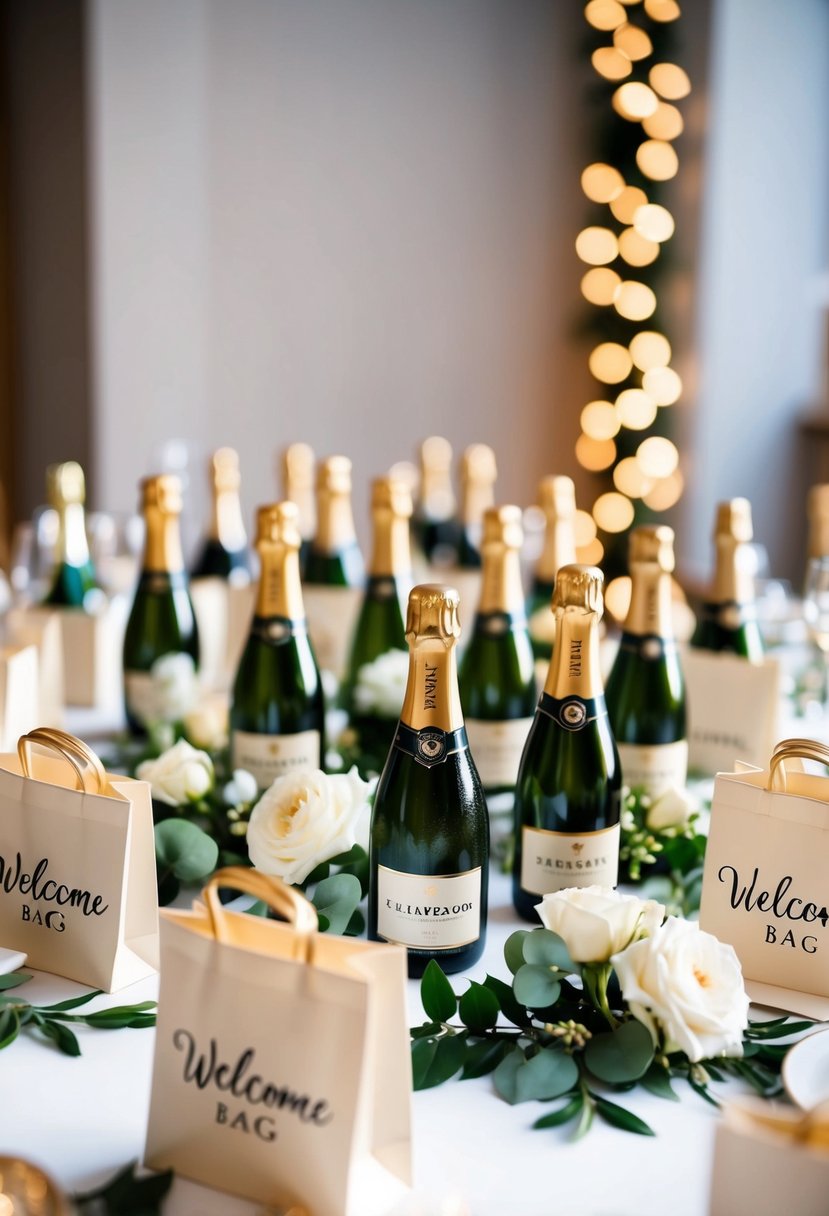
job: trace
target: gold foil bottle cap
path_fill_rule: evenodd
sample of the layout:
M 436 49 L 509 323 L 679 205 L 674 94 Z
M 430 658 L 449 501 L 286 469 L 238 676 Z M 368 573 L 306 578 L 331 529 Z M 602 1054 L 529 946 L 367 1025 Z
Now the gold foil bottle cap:
M 279 503 L 262 506 L 257 511 L 257 526 L 256 545 L 279 544 L 292 548 L 299 549 L 301 545 L 301 537 L 299 529 L 299 509 L 292 501 L 284 501 Z
M 178 476 L 174 474 L 162 474 L 143 479 L 140 484 L 143 509 L 155 508 L 163 514 L 172 515 L 180 515 L 183 508 L 183 502 L 181 482 Z
M 458 612 L 460 597 L 458 590 L 450 586 L 439 584 L 422 584 L 414 587 L 409 594 L 406 624 L 406 638 L 410 643 L 418 639 L 426 637 L 453 641 L 459 637 L 461 631 Z
M 447 472 L 451 471 L 452 453 L 452 447 L 448 440 L 440 436 L 431 436 L 422 441 L 420 452 L 421 468 L 430 472 Z
M 213 487 L 218 492 L 225 492 L 236 491 L 240 488 L 241 479 L 238 453 L 233 448 L 223 447 L 216 450 L 213 454 L 210 461 L 210 471 Z
M 306 443 L 299 442 L 289 445 L 282 454 L 283 477 L 284 484 L 293 488 L 308 488 L 313 486 L 315 457 L 313 449 Z
M 328 493 L 345 495 L 350 494 L 352 486 L 351 478 L 352 462 L 348 457 L 338 455 L 327 458 L 319 463 L 317 475 L 317 488 Z
M 523 544 L 522 512 L 520 507 L 513 505 L 503 505 L 503 506 L 488 508 L 484 515 L 482 545 L 482 549 L 493 547 L 520 550 Z
M 80 464 L 74 461 L 70 461 L 49 466 L 47 470 L 47 493 L 50 504 L 56 509 L 72 503 L 85 503 L 85 479 L 83 470 Z
M 640 526 L 631 531 L 629 545 L 629 564 L 646 564 L 657 565 L 660 570 L 670 573 L 675 569 L 674 540 L 674 530 L 666 525 Z
M 386 511 L 399 518 L 408 518 L 412 515 L 413 509 L 412 497 L 410 488 L 402 479 L 390 476 L 375 478 L 372 483 L 371 511 Z
M 546 516 L 558 519 L 572 518 L 575 514 L 576 510 L 575 488 L 573 480 L 568 476 L 551 475 L 543 478 L 539 486 L 539 503 Z
M 728 536 L 738 542 L 751 542 L 753 535 L 751 504 L 746 498 L 735 498 L 718 504 L 714 540 Z
M 561 567 L 557 573 L 552 602 L 552 609 L 557 612 L 572 607 L 595 613 L 601 619 L 603 608 L 603 586 L 604 578 L 602 572 L 598 567 L 580 564 L 571 564 Z
M 809 491 L 807 503 L 807 511 L 810 518 L 829 516 L 829 484 L 816 484 L 811 487 Z
M 495 482 L 497 475 L 496 461 L 493 449 L 485 444 L 473 444 L 466 448 L 462 456 L 461 469 L 461 476 L 465 483 L 475 482 L 489 485 Z

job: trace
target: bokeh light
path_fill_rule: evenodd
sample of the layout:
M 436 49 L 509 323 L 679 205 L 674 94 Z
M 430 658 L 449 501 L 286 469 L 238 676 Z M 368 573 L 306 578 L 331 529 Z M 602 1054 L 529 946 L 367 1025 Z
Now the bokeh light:
M 590 165 L 584 170 L 581 176 L 581 183 L 583 191 L 588 198 L 598 203 L 608 203 L 620 195 L 625 185 L 624 179 L 619 171 L 606 163 L 598 162 Z
M 652 315 L 655 310 L 657 301 L 655 294 L 651 288 L 645 284 L 634 280 L 622 281 L 617 291 L 614 300 L 614 306 L 619 315 L 629 320 L 636 321 L 641 321 Z
M 653 52 L 653 46 L 650 38 L 644 30 L 637 26 L 626 23 L 615 28 L 613 36 L 614 46 L 632 61 L 637 61 L 645 58 Z
M 636 163 L 644 175 L 656 181 L 665 181 L 675 176 L 678 170 L 679 163 L 677 154 L 671 144 L 662 140 L 648 139 L 640 145 L 636 152 Z
M 582 509 L 578 509 L 573 517 L 573 531 L 576 548 L 583 548 L 596 539 L 597 531 L 596 523 L 590 513 Z
M 576 548 L 577 558 L 580 563 L 591 565 L 599 565 L 603 559 L 604 555 L 604 547 L 598 539 L 595 539 L 586 545 Z
M 631 498 L 641 498 L 653 488 L 654 478 L 650 476 L 643 470 L 636 457 L 625 457 L 613 468 L 613 482 L 617 490 Z
M 643 441 L 638 447 L 635 460 L 645 476 L 655 480 L 668 478 L 674 473 L 678 466 L 679 456 L 676 446 L 671 440 L 661 436 L 651 436 Z M 650 487 L 645 492 L 649 492 Z
M 642 127 L 646 134 L 652 138 L 662 140 L 672 140 L 678 138 L 684 128 L 684 122 L 680 111 L 674 106 L 669 103 L 661 101 L 655 112 L 643 120 Z
M 680 470 L 676 469 L 670 476 L 655 483 L 653 489 L 642 499 L 648 507 L 656 511 L 668 510 L 676 504 L 681 496 L 684 488 L 684 480 Z
M 641 82 L 627 82 L 619 87 L 614 93 L 612 99 L 613 108 L 622 117 L 630 121 L 639 121 L 656 112 L 659 102 L 657 95 L 649 86 Z
M 675 225 L 673 217 L 667 209 L 659 204 L 645 204 L 635 209 L 632 219 L 633 226 L 638 233 L 646 239 L 661 243 L 671 238 L 675 229 Z
M 611 31 L 626 22 L 626 13 L 624 7 L 616 0 L 590 0 L 585 9 L 584 15 L 589 24 L 595 28 L 604 31 Z
M 667 366 L 671 358 L 671 347 L 667 337 L 655 331 L 642 331 L 634 336 L 630 343 L 629 348 L 633 363 L 642 371 L 646 372 L 653 368 L 661 368 Z
M 643 388 L 656 402 L 658 406 L 668 406 L 674 404 L 680 397 L 682 390 L 682 381 L 678 374 L 670 367 L 665 366 L 648 369 L 643 376 Z
M 628 576 L 620 576 L 610 581 L 605 590 L 604 601 L 607 612 L 619 623 L 623 623 L 627 617 L 629 609 L 632 589 L 632 579 Z
M 581 283 L 582 294 L 589 302 L 599 306 L 607 306 L 612 305 L 616 291 L 622 280 L 618 273 L 606 267 L 594 267 L 583 276 Z
M 598 400 L 589 403 L 583 408 L 580 418 L 581 425 L 583 432 L 595 440 L 605 440 L 614 438 L 618 432 L 621 424 L 614 405 L 607 401 Z
M 629 59 L 613 47 L 603 47 L 595 50 L 592 55 L 591 60 L 594 69 L 606 79 L 614 81 L 623 79 L 632 72 L 632 65 Z
M 581 260 L 592 265 L 602 265 L 613 261 L 618 253 L 618 245 L 616 235 L 609 229 L 596 226 L 583 229 L 576 238 L 576 251 Z
M 676 64 L 670 63 L 661 63 L 653 66 L 649 73 L 649 82 L 654 91 L 666 100 L 673 101 L 683 98 L 689 94 L 691 90 L 690 80 L 684 70 Z
M 632 226 L 622 232 L 618 238 L 619 253 L 628 264 L 635 267 L 650 265 L 659 254 L 660 248 L 659 244 L 640 235 Z
M 637 211 L 648 204 L 647 196 L 643 190 L 637 187 L 626 186 L 620 195 L 610 203 L 610 209 L 616 219 L 625 224 L 632 224 Z
M 644 7 L 647 14 L 655 21 L 666 23 L 677 19 L 680 15 L 680 7 L 676 0 L 645 0 Z
M 626 496 L 615 491 L 611 491 L 601 495 L 594 504 L 592 514 L 598 526 L 607 532 L 614 533 L 625 531 L 632 524 L 634 517 L 634 508 L 632 502 Z
M 607 469 L 614 463 L 616 456 L 616 443 L 612 440 L 596 440 L 585 434 L 578 437 L 575 450 L 577 459 L 581 466 L 590 471 L 597 472 Z
M 629 429 L 634 430 L 644 430 L 653 424 L 657 414 L 657 405 L 642 389 L 626 389 L 620 393 L 615 402 L 615 407 L 621 423 Z
M 620 344 L 608 342 L 599 345 L 593 350 L 589 358 L 589 368 L 592 375 L 604 383 L 618 383 L 624 380 L 630 373 L 632 369 L 632 359 L 629 350 Z

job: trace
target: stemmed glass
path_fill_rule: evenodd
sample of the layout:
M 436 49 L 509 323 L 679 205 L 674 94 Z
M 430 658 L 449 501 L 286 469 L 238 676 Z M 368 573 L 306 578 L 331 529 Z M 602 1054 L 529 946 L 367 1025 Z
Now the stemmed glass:
M 823 665 L 822 703 L 825 711 L 829 694 L 829 556 L 811 558 L 808 564 L 803 599 L 803 616 L 813 640 L 821 653 Z

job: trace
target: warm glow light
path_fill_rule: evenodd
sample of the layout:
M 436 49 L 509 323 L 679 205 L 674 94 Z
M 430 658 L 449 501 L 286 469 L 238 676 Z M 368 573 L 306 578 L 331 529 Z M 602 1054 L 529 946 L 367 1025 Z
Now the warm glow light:
M 649 80 L 652 87 L 662 98 L 671 101 L 678 100 L 688 95 L 691 90 L 690 80 L 684 70 L 677 65 L 670 63 L 662 63 L 653 66 L 649 73 Z
M 676 0 L 645 0 L 644 7 L 647 14 L 654 20 L 658 22 L 669 22 L 677 19 L 680 15 L 681 10 Z
M 644 283 L 629 280 L 622 282 L 617 290 L 614 300 L 614 306 L 619 315 L 629 320 L 636 321 L 641 321 L 652 315 L 655 310 L 657 301 L 653 290 Z
M 652 489 L 654 482 L 654 478 L 646 474 L 635 457 L 627 457 L 620 461 L 613 470 L 613 481 L 616 489 L 631 498 L 641 497 Z
M 646 372 L 653 368 L 664 368 L 670 362 L 671 354 L 671 345 L 665 336 L 655 331 L 642 331 L 634 336 L 630 343 L 629 349 L 633 362 L 641 371 Z
M 675 229 L 674 219 L 670 212 L 663 206 L 656 204 L 646 204 L 635 209 L 632 221 L 635 229 L 644 238 L 661 243 L 671 238 Z
M 632 524 L 634 517 L 634 508 L 632 502 L 625 496 L 617 492 L 609 492 L 600 496 L 594 504 L 592 513 L 599 527 L 608 532 L 614 533 L 624 531 Z
M 635 61 L 645 58 L 651 54 L 653 49 L 652 43 L 646 32 L 638 27 L 627 23 L 616 28 L 613 37 L 614 46 L 631 60 Z
M 622 424 L 632 430 L 643 430 L 653 424 L 657 414 L 657 405 L 642 389 L 628 389 L 621 392 L 615 401 L 615 407 Z
M 637 211 L 647 204 L 647 196 L 644 191 L 637 187 L 626 186 L 620 195 L 610 203 L 610 209 L 616 219 L 625 224 L 632 224 Z
M 656 181 L 665 181 L 675 176 L 678 170 L 678 157 L 672 145 L 664 141 L 652 139 L 641 143 L 636 152 L 636 163 L 644 175 Z
M 660 102 L 655 113 L 643 120 L 642 125 L 646 134 L 652 138 L 664 140 L 674 140 L 683 132 L 684 122 L 680 111 L 674 106 L 666 102 Z
M 672 475 L 656 483 L 651 491 L 644 498 L 645 504 L 653 510 L 658 511 L 667 510 L 676 504 L 682 494 L 684 487 L 684 481 L 681 473 L 678 468 Z
M 604 547 L 598 539 L 595 539 L 587 545 L 581 547 L 577 546 L 577 558 L 580 563 L 590 565 L 596 565 L 600 564 L 604 556 Z
M 613 47 L 602 47 L 594 51 L 591 58 L 592 65 L 597 72 L 608 80 L 622 80 L 632 72 L 632 65 L 629 59 Z
M 576 240 L 576 251 L 581 260 L 592 265 L 601 265 L 613 261 L 618 253 L 618 245 L 616 236 L 610 229 L 599 227 L 588 227 L 580 232 Z
M 583 548 L 596 539 L 597 531 L 596 524 L 589 512 L 578 508 L 573 518 L 573 530 L 575 543 L 577 548 Z
M 679 456 L 678 451 L 674 443 L 668 439 L 660 436 L 651 436 L 643 441 L 638 447 L 635 460 L 645 476 L 656 480 L 668 478 L 675 472 L 678 466 Z
M 575 450 L 577 459 L 582 467 L 590 471 L 600 471 L 608 468 L 614 463 L 616 456 L 616 446 L 613 440 L 596 440 L 583 433 L 577 441 Z
M 646 370 L 643 379 L 643 388 L 656 402 L 660 406 L 668 406 L 674 404 L 680 397 L 682 390 L 682 381 L 678 374 L 668 366 L 661 366 Z
M 631 121 L 638 121 L 656 112 L 659 102 L 655 92 L 647 85 L 641 82 L 627 82 L 619 87 L 614 93 L 612 99 L 612 104 L 617 113 L 624 118 Z
M 622 623 L 626 618 L 629 610 L 632 587 L 632 579 L 626 575 L 612 579 L 605 589 L 604 602 L 606 610 L 618 623 Z
M 624 380 L 630 373 L 632 369 L 632 361 L 629 351 L 622 344 L 608 342 L 600 344 L 592 352 L 589 359 L 589 369 L 595 378 L 605 383 L 618 383 Z
M 648 240 L 640 235 L 633 227 L 624 230 L 619 236 L 618 241 L 619 251 L 624 260 L 630 265 L 638 267 L 651 264 L 659 254 L 660 248 L 658 243 Z
M 591 0 L 586 6 L 584 15 L 589 24 L 598 30 L 609 31 L 614 30 L 626 21 L 626 13 L 622 5 L 615 0 Z
M 608 203 L 620 195 L 625 185 L 624 179 L 619 171 L 608 164 L 598 162 L 588 166 L 581 175 L 581 183 L 583 191 L 588 198 L 598 203 Z
M 612 403 L 605 401 L 594 401 L 589 403 L 583 408 L 580 418 L 582 430 L 590 437 L 597 440 L 605 440 L 614 438 L 621 426 L 616 410 Z
M 582 294 L 591 303 L 601 306 L 608 306 L 612 304 L 617 289 L 621 282 L 621 277 L 614 271 L 606 267 L 594 267 L 583 276 L 581 283 Z

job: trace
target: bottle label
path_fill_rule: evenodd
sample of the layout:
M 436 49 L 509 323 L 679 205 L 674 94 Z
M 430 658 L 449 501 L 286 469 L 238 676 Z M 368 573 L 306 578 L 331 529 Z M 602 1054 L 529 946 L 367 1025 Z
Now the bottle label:
M 688 740 L 681 740 L 672 743 L 660 745 L 640 745 L 617 743 L 623 782 L 629 788 L 643 787 L 652 798 L 657 797 L 670 788 L 683 789 L 686 785 L 688 762 Z
M 559 699 L 545 692 L 541 695 L 538 705 L 538 711 L 552 718 L 560 727 L 571 732 L 578 731 L 607 714 L 605 698 L 601 697 L 587 699 L 574 695 Z
M 394 740 L 394 746 L 412 757 L 419 763 L 428 768 L 444 762 L 449 756 L 465 750 L 469 747 L 465 726 L 453 731 L 447 732 L 437 728 L 425 728 L 418 731 L 400 722 Z
M 521 888 L 533 894 L 542 895 L 570 887 L 581 887 L 596 885 L 610 889 L 617 886 L 621 827 L 617 824 L 609 828 L 587 833 L 569 834 L 526 827 L 522 827 L 522 849 Z
M 232 736 L 232 759 L 233 767 L 247 770 L 254 776 L 260 789 L 267 789 L 277 778 L 297 769 L 320 768 L 320 731 L 308 730 L 290 734 L 274 735 L 234 730 Z
M 484 788 L 491 788 L 515 785 L 522 752 L 533 721 L 531 717 L 496 721 L 467 718 L 466 723 L 470 750 Z
M 378 936 L 388 941 L 414 949 L 435 951 L 456 950 L 475 942 L 480 937 L 482 872 L 480 867 L 455 875 L 418 875 L 398 871 L 379 865 L 377 875 L 378 899 Z
M 340 680 L 346 669 L 349 651 L 362 599 L 362 590 L 358 587 L 343 587 L 306 584 L 302 587 L 308 630 L 320 670 L 331 671 Z

